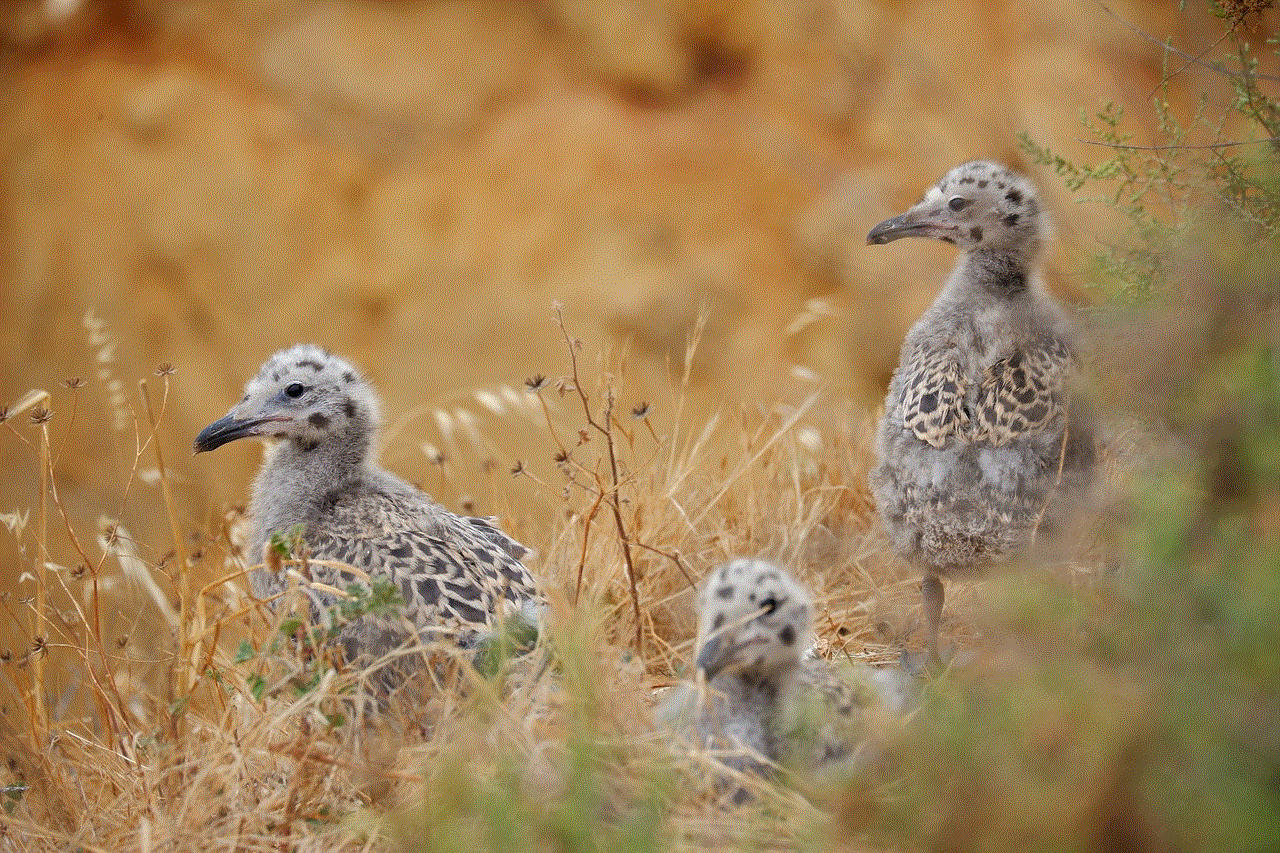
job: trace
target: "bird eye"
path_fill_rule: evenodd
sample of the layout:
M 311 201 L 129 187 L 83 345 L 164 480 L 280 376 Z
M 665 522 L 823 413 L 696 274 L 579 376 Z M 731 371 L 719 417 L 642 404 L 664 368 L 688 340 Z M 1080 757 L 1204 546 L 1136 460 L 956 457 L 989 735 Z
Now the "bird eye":
M 284 391 L 285 395 L 291 398 L 297 398 L 301 396 L 306 389 L 301 383 L 294 382 L 287 386 Z
M 949 210 L 957 212 L 962 210 L 969 205 L 969 200 L 959 196 L 957 196 L 950 199 L 948 203 Z
M 774 613 L 780 604 L 774 596 L 770 596 L 761 601 L 760 606 L 763 611 L 763 615 L 768 615 Z

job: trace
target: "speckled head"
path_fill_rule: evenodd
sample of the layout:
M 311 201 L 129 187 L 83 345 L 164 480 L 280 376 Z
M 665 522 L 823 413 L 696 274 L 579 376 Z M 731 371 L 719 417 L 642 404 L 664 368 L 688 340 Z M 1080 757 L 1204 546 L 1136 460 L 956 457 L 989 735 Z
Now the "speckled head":
M 1037 253 L 1048 237 L 1049 222 L 1030 181 L 1000 164 L 988 161 L 973 161 L 953 168 L 910 210 L 875 226 L 866 237 L 869 244 L 882 244 L 910 236 L 934 238 L 954 244 L 966 251 L 984 249 L 1024 256 Z
M 736 559 L 715 571 L 707 580 L 700 599 L 697 665 L 709 680 L 722 672 L 764 677 L 799 665 L 803 649 L 809 645 L 812 630 L 813 608 L 808 594 L 781 568 L 764 560 Z
M 357 437 L 366 441 L 379 422 L 379 405 L 373 389 L 348 362 L 317 346 L 300 344 L 278 352 L 270 357 L 245 387 L 244 396 L 224 417 L 206 427 L 195 439 L 195 452 L 211 450 L 236 439 L 254 436 L 293 441 L 302 449 L 310 449 L 336 437 Z

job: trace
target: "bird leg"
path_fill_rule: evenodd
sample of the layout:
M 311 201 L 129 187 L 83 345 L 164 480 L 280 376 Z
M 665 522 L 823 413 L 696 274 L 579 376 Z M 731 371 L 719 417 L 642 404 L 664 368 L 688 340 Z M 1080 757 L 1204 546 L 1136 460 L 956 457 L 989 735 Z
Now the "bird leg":
M 931 572 L 926 572 L 922 581 L 921 588 L 928 646 L 928 650 L 935 663 L 940 661 L 938 646 L 939 627 L 945 594 L 941 577 Z

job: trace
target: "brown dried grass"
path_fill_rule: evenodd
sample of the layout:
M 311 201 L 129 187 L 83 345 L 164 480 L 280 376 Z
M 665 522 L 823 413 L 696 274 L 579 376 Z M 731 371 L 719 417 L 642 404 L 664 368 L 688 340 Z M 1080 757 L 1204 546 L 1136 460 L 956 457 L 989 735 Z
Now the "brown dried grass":
M 183 535 L 173 504 L 174 473 L 158 449 L 172 370 L 163 368 L 105 411 L 85 414 L 112 424 L 123 415 L 135 438 L 134 465 L 96 532 L 72 529 L 60 495 L 56 440 L 48 429 L 49 392 L 35 391 L 6 412 L 2 439 L 26 444 L 42 485 L 27 509 L 5 517 L 26 569 L 19 589 L 5 597 L 6 633 L 26 645 L 0 662 L 0 737 L 6 751 L 4 837 L 26 850 L 280 850 L 455 849 L 469 833 L 497 831 L 474 813 L 497 802 L 517 825 L 518 849 L 575 848 L 561 837 L 577 821 L 588 837 L 609 832 L 646 803 L 656 804 L 655 835 L 634 847 L 793 848 L 824 820 L 798 793 L 757 783 L 757 804 L 729 815 L 714 801 L 707 755 L 677 754 L 649 721 L 652 691 L 675 680 L 686 666 L 693 627 L 691 586 L 714 565 L 736 554 L 762 554 L 779 560 L 817 592 L 823 647 L 871 660 L 890 657 L 884 610 L 914 599 L 914 579 L 888 561 L 871 529 L 871 504 L 865 488 L 869 426 L 820 388 L 799 395 L 796 403 L 733 403 L 705 424 L 681 419 L 696 336 L 667 406 L 623 411 L 625 361 L 602 356 L 595 372 L 579 364 L 583 347 L 560 321 L 570 358 L 564 378 L 530 381 L 526 390 L 494 389 L 432 409 L 449 452 L 492 453 L 468 407 L 544 431 L 558 482 L 518 462 L 504 488 L 531 484 L 560 500 L 559 521 L 551 532 L 523 534 L 541 553 L 532 566 L 548 590 L 554 612 L 536 660 L 486 680 L 461 659 L 376 714 L 351 699 L 365 674 L 334 668 L 285 644 L 273 652 L 282 618 L 244 594 L 244 561 L 234 543 L 235 509 L 212 518 L 196 538 Z M 119 519 L 141 505 L 170 519 L 171 543 L 136 543 Z M 53 564 L 49 542 L 65 537 L 80 561 L 74 568 Z M 589 812 L 569 819 L 553 804 L 574 802 L 593 791 Z M 105 330 L 96 328 L 97 347 L 110 347 Z

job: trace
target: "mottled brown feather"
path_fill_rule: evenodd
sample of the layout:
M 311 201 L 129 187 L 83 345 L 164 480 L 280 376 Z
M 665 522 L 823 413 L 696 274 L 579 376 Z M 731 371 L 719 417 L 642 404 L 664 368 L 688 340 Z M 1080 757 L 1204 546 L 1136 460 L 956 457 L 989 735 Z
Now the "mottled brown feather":
M 906 370 L 909 376 L 903 387 L 902 408 L 902 425 L 921 440 L 936 448 L 942 448 L 952 437 L 961 438 L 968 436 L 971 419 L 965 405 L 965 381 L 963 368 L 954 348 L 934 352 L 924 347 L 918 347 L 913 353 Z
M 975 440 L 986 441 L 998 448 L 1027 434 L 1057 429 L 1061 421 L 1066 403 L 1066 382 L 1074 368 L 1074 357 L 1066 345 L 1058 339 L 1044 339 L 1032 347 L 1014 352 L 990 365 L 985 371 L 979 387 L 976 412 Z

